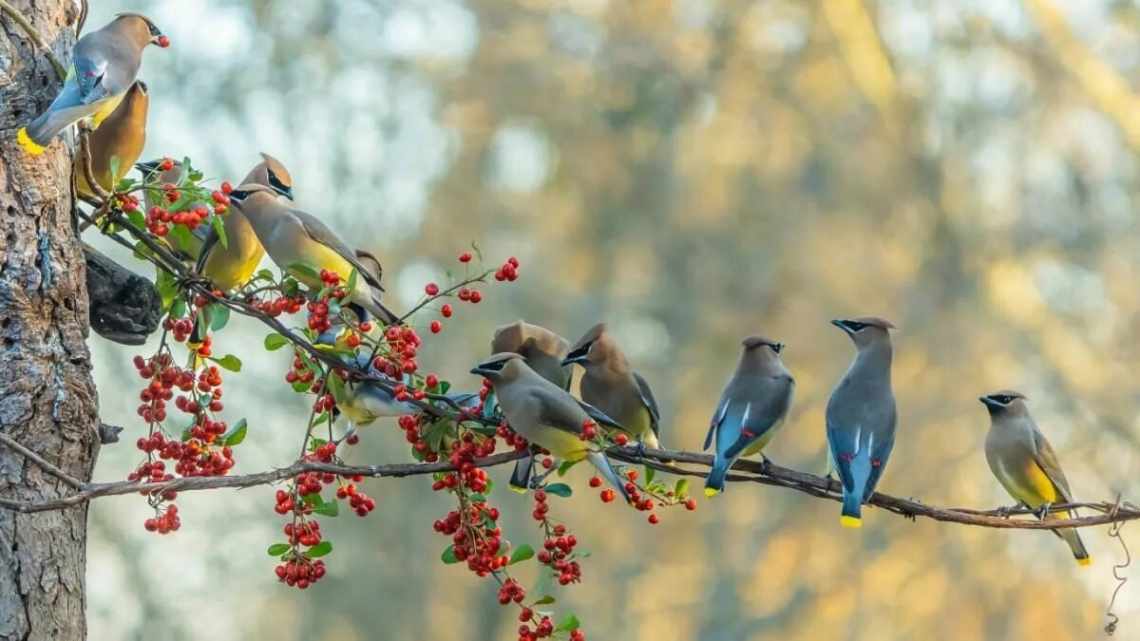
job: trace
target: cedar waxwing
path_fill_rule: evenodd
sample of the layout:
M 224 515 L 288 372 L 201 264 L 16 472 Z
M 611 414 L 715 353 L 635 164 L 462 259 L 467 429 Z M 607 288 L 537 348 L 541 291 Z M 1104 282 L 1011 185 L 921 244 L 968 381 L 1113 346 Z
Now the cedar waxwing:
M 845 527 L 861 527 L 861 505 L 872 495 L 886 465 L 893 446 L 897 419 L 895 401 L 891 386 L 891 371 L 892 349 L 889 332 L 894 326 L 887 320 L 871 317 L 831 321 L 850 337 L 858 350 L 854 361 L 832 393 L 826 409 L 826 431 L 831 461 L 838 474 L 843 487 L 843 504 L 840 522 Z
M 1073 503 L 1073 497 L 1068 483 L 1053 449 L 1028 412 L 1025 396 L 1015 391 L 1000 391 L 979 398 L 989 412 L 991 424 L 985 443 L 985 455 L 990 468 L 1001 484 L 1013 498 L 1031 509 L 1040 510 L 1040 517 L 1048 519 L 1070 519 L 1069 511 L 1048 513 L 1049 506 L 1056 502 Z M 1069 545 L 1079 565 L 1087 567 L 1092 561 L 1076 529 L 1052 530 Z
M 108 192 L 128 173 L 141 154 L 145 141 L 149 100 L 146 83 L 136 80 L 113 112 L 90 137 L 91 173 L 99 185 Z M 86 157 L 80 155 L 76 159 L 75 173 L 76 191 L 81 198 L 95 199 L 95 193 L 88 183 L 85 169 Z M 111 173 L 114 158 L 115 174 Z
M 382 305 L 379 299 L 382 289 L 380 282 L 356 256 L 355 252 L 317 218 L 303 211 L 291 208 L 280 202 L 269 188 L 255 184 L 244 184 L 230 193 L 231 202 L 249 221 L 258 238 L 271 259 L 284 271 L 296 263 L 307 264 L 318 270 L 322 269 L 337 273 L 346 281 L 355 268 L 358 275 L 354 290 L 349 292 L 346 302 L 360 307 L 386 324 L 397 322 L 399 317 Z M 305 274 L 295 274 L 298 279 L 310 287 L 322 287 L 321 280 Z
M 604 323 L 599 323 L 589 330 L 571 349 L 563 365 L 578 363 L 584 367 L 585 373 L 581 380 L 581 393 L 583 400 L 615 419 L 631 435 L 646 446 L 659 449 L 659 427 L 660 415 L 656 401 L 645 379 L 631 369 L 628 362 L 613 338 L 607 331 Z
M 743 349 L 735 372 L 727 384 L 713 416 L 703 449 L 708 449 L 715 442 L 714 461 L 705 485 L 705 494 L 710 497 L 724 490 L 726 474 L 738 457 L 753 455 L 764 448 L 784 421 L 792 402 L 794 390 L 794 379 L 779 357 L 784 345 L 759 336 L 751 336 L 743 340 Z
M 502 353 L 491 356 L 470 371 L 474 374 L 481 375 L 491 381 L 500 406 L 511 428 L 531 442 L 550 451 L 553 455 L 571 463 L 587 458 L 628 503 L 629 497 L 624 488 L 624 484 L 604 454 L 594 449 L 595 445 L 580 438 L 584 424 L 590 420 L 595 420 L 569 392 L 548 381 L 530 368 L 523 356 L 513 353 Z
M 265 253 L 257 235 L 247 219 L 237 207 L 223 215 L 226 244 L 222 245 L 212 227 L 208 227 L 203 247 L 197 261 L 197 271 L 224 292 L 243 286 L 253 276 Z M 263 161 L 254 166 L 241 184 L 256 184 L 271 189 L 275 194 L 292 199 L 292 179 L 286 168 L 272 156 L 262 153 Z
M 164 47 L 168 46 L 169 40 L 150 19 L 136 13 L 120 13 L 107 25 L 80 38 L 74 47 L 71 68 L 60 92 L 46 111 L 17 133 L 17 142 L 27 153 L 39 155 L 56 135 L 75 122 L 90 116 L 95 128 L 113 112 L 135 79 L 141 63 L 143 48 L 152 43 Z
M 413 404 L 405 401 L 397 401 L 392 393 L 371 381 L 345 381 L 344 396 L 338 403 L 337 408 L 350 422 L 353 428 L 369 425 L 380 418 L 398 416 L 417 413 L 421 410 Z M 460 407 L 469 408 L 476 406 L 480 401 L 478 394 L 469 393 L 447 395 Z M 359 354 L 355 360 L 357 367 L 367 371 L 374 376 L 387 379 L 381 372 L 372 366 L 369 354 Z
M 568 391 L 571 383 L 572 368 L 563 366 L 562 361 L 569 353 L 569 344 L 567 340 L 548 329 L 519 320 L 514 323 L 496 328 L 491 344 L 491 354 L 511 352 L 522 355 L 531 369 L 550 382 Z M 516 491 L 524 491 L 528 489 L 533 466 L 533 455 L 518 461 L 509 480 L 509 486 Z

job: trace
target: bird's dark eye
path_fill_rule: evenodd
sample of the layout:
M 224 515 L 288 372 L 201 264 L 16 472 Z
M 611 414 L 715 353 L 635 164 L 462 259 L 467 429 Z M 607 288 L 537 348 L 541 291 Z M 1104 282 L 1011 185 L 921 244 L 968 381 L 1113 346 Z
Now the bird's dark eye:
M 1013 397 L 1006 395 L 1001 395 L 997 397 L 998 401 L 1004 405 L 1013 401 Z
M 249 195 L 249 191 L 238 190 L 234 190 L 228 195 L 231 201 L 238 202 L 244 201 Z
M 867 326 L 865 323 L 854 321 L 848 321 L 847 324 L 852 331 L 857 332 L 863 330 Z

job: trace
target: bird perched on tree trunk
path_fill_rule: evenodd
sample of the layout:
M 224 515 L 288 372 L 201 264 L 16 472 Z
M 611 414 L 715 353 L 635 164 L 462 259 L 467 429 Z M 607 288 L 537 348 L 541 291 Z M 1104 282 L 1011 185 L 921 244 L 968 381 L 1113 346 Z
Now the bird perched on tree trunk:
M 81 37 L 74 47 L 72 63 L 62 89 L 45 112 L 17 132 L 17 143 L 28 153 L 35 155 L 41 154 L 54 137 L 66 128 L 82 119 L 90 117 L 95 128 L 114 111 L 136 78 L 141 62 L 143 49 L 151 43 L 166 48 L 170 41 L 149 18 L 137 13 L 120 13 L 106 26 Z

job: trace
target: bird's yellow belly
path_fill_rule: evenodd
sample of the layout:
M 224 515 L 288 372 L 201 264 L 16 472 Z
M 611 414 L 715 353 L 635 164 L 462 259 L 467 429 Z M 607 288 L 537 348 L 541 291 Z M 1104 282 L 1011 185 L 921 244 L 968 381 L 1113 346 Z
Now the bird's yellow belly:
M 1001 481 L 1009 493 L 1017 500 L 1034 509 L 1044 504 L 1057 502 L 1058 497 L 1057 492 L 1052 482 L 1035 461 L 1031 460 L 1021 469 L 1003 470 Z
M 543 427 L 541 440 L 535 441 L 541 446 L 547 449 L 555 456 L 570 461 L 577 461 L 585 458 L 588 451 L 587 444 L 574 434 L 557 428 L 549 427 Z

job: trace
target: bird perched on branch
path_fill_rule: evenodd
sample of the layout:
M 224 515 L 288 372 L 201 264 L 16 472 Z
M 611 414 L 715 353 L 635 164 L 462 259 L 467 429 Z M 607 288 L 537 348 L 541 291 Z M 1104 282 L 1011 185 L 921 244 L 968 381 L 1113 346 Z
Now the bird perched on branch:
M 383 291 L 380 282 L 349 246 L 320 220 L 306 212 L 289 207 L 278 200 L 273 189 L 249 182 L 229 193 L 232 203 L 248 220 L 265 250 L 281 270 L 292 270 L 295 277 L 309 287 L 318 288 L 323 285 L 318 275 L 297 267 L 335 272 L 346 282 L 355 269 L 357 275 L 355 286 L 347 295 L 346 303 L 357 306 L 386 324 L 397 322 L 399 317 L 381 303 L 380 296 Z
M 220 290 L 226 291 L 240 287 L 250 280 L 265 254 L 265 250 L 249 221 L 239 208 L 234 208 L 223 216 L 225 243 L 220 242 L 220 237 L 211 226 L 203 226 L 205 237 L 197 260 L 196 271 L 209 280 Z M 291 175 L 281 162 L 269 155 L 261 153 L 263 160 L 252 168 L 241 184 L 255 184 L 268 188 L 276 195 L 292 200 L 293 195 Z
M 897 418 L 895 401 L 891 385 L 892 346 L 889 332 L 895 326 L 882 318 L 863 317 L 831 321 L 851 338 L 857 349 L 856 357 L 832 393 L 826 409 L 826 431 L 831 462 L 842 483 L 843 493 L 841 524 L 846 527 L 861 527 L 861 505 L 872 495 L 888 461 L 894 442 Z
M 97 130 L 91 133 L 89 149 L 91 174 L 104 191 L 111 191 L 116 183 L 127 174 L 140 155 L 145 143 L 149 99 L 146 83 L 136 79 L 118 105 Z M 81 198 L 94 199 L 97 195 L 87 181 L 87 157 L 78 153 L 74 169 L 76 192 Z
M 566 339 L 546 328 L 520 320 L 496 329 L 491 344 L 491 354 L 513 352 L 522 355 L 529 366 L 538 374 L 560 388 L 568 391 L 571 385 L 572 368 L 563 365 L 562 361 L 568 354 L 570 345 Z M 511 488 L 521 492 L 528 489 L 534 461 L 533 455 L 517 461 L 509 482 Z
M 703 449 L 707 449 L 715 443 L 714 461 L 705 484 L 705 496 L 712 496 L 724 490 L 726 474 L 738 457 L 749 456 L 761 451 L 770 441 L 783 422 L 791 405 L 794 391 L 794 379 L 779 357 L 784 344 L 759 336 L 751 336 L 743 340 L 743 347 L 736 370 L 728 382 L 714 413 Z
M 659 435 L 660 414 L 657 403 L 647 382 L 641 375 L 631 369 L 628 361 L 603 322 L 590 329 L 572 348 L 561 364 L 568 365 L 575 363 L 582 365 L 586 371 L 581 380 L 581 391 L 582 399 L 614 419 L 635 439 L 651 448 L 660 448 Z
M 54 137 L 69 126 L 84 118 L 91 117 L 93 127 L 98 127 L 116 108 L 134 82 L 141 63 L 143 49 L 151 43 L 166 48 L 170 41 L 149 18 L 137 13 L 120 13 L 103 28 L 86 34 L 76 42 L 68 75 L 61 90 L 46 111 L 17 133 L 17 143 L 28 153 L 35 155 L 41 154 Z
M 991 419 L 991 425 L 985 441 L 985 455 L 991 471 L 1010 495 L 1017 501 L 1031 509 L 1038 510 L 1041 519 L 1070 519 L 1070 511 L 1050 512 L 1050 505 L 1058 502 L 1073 503 L 1073 496 L 1054 450 L 1029 413 L 1024 395 L 1014 391 L 999 391 L 979 398 L 986 407 Z M 1076 529 L 1067 528 L 1052 531 L 1068 544 L 1079 565 L 1084 566 L 1091 564 L 1091 558 Z
M 607 458 L 594 444 L 582 438 L 583 426 L 595 420 L 569 392 L 542 377 L 529 366 L 523 356 L 513 353 L 501 353 L 493 355 L 472 369 L 471 373 L 483 376 L 491 381 L 500 406 L 510 426 L 529 441 L 542 447 L 563 460 L 572 462 L 588 459 L 605 479 L 629 502 L 629 497 L 624 488 L 624 484 Z

